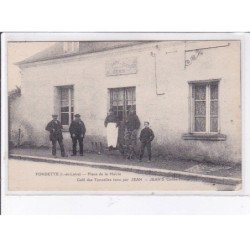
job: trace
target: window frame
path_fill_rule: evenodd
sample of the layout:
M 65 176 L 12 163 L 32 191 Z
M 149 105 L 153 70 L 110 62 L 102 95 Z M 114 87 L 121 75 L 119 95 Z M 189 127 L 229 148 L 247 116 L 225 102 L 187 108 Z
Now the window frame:
M 220 116 L 219 93 L 220 93 L 219 89 L 221 79 L 210 79 L 208 80 L 188 81 L 189 87 L 189 133 L 199 135 L 213 135 L 220 134 Z M 205 113 L 206 121 L 206 130 L 204 131 L 195 131 L 195 99 L 193 96 L 193 87 L 199 85 L 197 86 L 205 85 L 206 87 L 206 99 L 205 97 L 206 105 L 206 115 Z M 212 117 L 210 112 L 211 110 L 211 85 L 212 85 L 215 84 L 218 86 L 218 97 L 217 101 L 218 107 L 218 113 L 217 117 L 218 121 L 218 128 L 216 132 L 212 131 L 211 130 L 211 117 Z
M 74 111 L 74 107 L 75 105 L 72 106 L 72 99 L 74 104 L 75 103 L 74 96 L 74 85 L 66 85 L 64 86 L 59 86 L 57 87 L 59 92 L 59 117 L 61 124 L 62 122 L 62 113 L 65 113 L 69 115 L 69 120 L 68 124 L 62 124 L 63 128 L 64 129 L 68 129 L 73 119 L 75 110 Z M 62 92 L 60 92 L 64 89 L 66 89 L 68 90 L 69 106 L 69 111 L 67 112 L 63 112 L 61 111 L 62 105 Z M 73 106 L 73 110 L 72 112 L 72 108 Z
M 136 109 L 136 87 L 134 86 L 127 86 L 129 87 L 124 87 L 110 88 L 108 89 L 109 97 L 109 109 L 114 107 L 113 105 L 114 99 L 112 99 L 113 95 L 113 94 L 117 89 L 117 91 L 121 90 L 123 93 L 122 92 L 123 100 L 122 98 L 123 108 L 123 119 L 127 117 L 129 111 L 127 107 L 130 106 L 127 103 L 127 101 L 131 101 L 132 103 L 131 107 L 132 106 L 135 107 L 135 111 Z M 128 99 L 128 90 L 132 89 L 132 99 Z M 117 113 L 116 111 L 115 113 Z

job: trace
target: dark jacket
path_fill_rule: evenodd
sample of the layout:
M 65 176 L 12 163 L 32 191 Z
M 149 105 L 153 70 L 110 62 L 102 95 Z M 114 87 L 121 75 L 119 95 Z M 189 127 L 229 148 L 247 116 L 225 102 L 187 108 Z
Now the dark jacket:
M 53 140 L 61 140 L 63 139 L 62 132 L 62 128 L 63 128 L 60 122 L 61 121 L 55 120 L 57 121 L 51 120 L 53 121 L 50 121 L 47 125 L 45 129 L 50 132 L 50 138 L 51 142 Z
M 140 125 L 140 121 L 137 115 L 135 114 L 129 114 L 126 120 L 126 126 L 129 131 L 132 131 L 136 129 L 139 129 Z
M 70 125 L 69 130 L 69 131 L 71 135 L 71 138 L 73 134 L 77 137 L 84 137 L 86 132 L 86 128 L 84 122 L 81 120 L 77 121 L 73 120 Z
M 119 123 L 117 116 L 115 114 L 111 114 L 107 116 L 104 122 L 105 127 L 107 127 L 107 124 L 110 123 L 116 123 L 118 127 L 118 121 Z
M 139 138 L 142 143 L 146 143 L 150 142 L 154 139 L 154 135 L 153 131 L 149 128 L 148 127 L 143 129 L 142 130 L 140 134 L 140 137 Z
M 118 143 L 119 145 L 123 145 L 125 141 L 124 139 L 125 135 L 125 121 L 123 120 L 119 123 L 118 132 Z

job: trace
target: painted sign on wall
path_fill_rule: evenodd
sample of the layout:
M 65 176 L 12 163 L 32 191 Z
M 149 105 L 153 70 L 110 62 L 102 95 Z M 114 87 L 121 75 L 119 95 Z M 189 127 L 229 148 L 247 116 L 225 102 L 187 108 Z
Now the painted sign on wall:
M 106 62 L 106 76 L 127 75 L 125 74 L 136 74 L 137 72 L 137 58 L 133 57 L 134 58 L 127 58 L 117 59 L 110 61 Z

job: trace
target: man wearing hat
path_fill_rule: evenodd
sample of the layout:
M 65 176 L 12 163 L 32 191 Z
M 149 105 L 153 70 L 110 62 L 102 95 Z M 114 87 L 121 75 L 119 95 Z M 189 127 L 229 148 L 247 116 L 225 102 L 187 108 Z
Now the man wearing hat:
M 83 139 L 85 135 L 86 131 L 86 130 L 85 126 L 83 122 L 80 118 L 80 115 L 76 113 L 75 118 L 70 125 L 69 130 L 69 131 L 71 135 L 73 146 L 73 152 L 72 156 L 75 156 L 77 153 L 77 149 L 76 151 L 77 146 L 77 142 L 79 143 L 80 155 L 83 156 Z
M 46 127 L 46 130 L 50 132 L 50 139 L 52 143 L 52 154 L 55 158 L 56 156 L 56 144 L 58 141 L 60 148 L 61 152 L 61 156 L 64 157 L 65 157 L 65 151 L 63 143 L 62 128 L 62 126 L 60 122 L 57 118 L 58 118 L 58 115 L 54 114 L 52 116 L 53 120 L 49 122 Z
M 130 159 L 134 158 L 136 155 L 137 136 L 137 131 L 140 127 L 140 121 L 135 111 L 135 109 L 131 108 L 125 122 L 126 126 L 126 135 L 128 147 L 127 158 Z

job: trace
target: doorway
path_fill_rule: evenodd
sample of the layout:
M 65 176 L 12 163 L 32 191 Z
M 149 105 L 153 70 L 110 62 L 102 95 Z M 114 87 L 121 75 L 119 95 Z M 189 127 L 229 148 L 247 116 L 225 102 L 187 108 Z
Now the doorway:
M 130 109 L 134 109 L 136 112 L 136 88 L 134 87 L 128 87 L 126 88 L 113 88 L 109 89 L 110 97 L 110 108 L 113 109 L 119 120 L 120 121 L 122 121 L 128 114 Z

